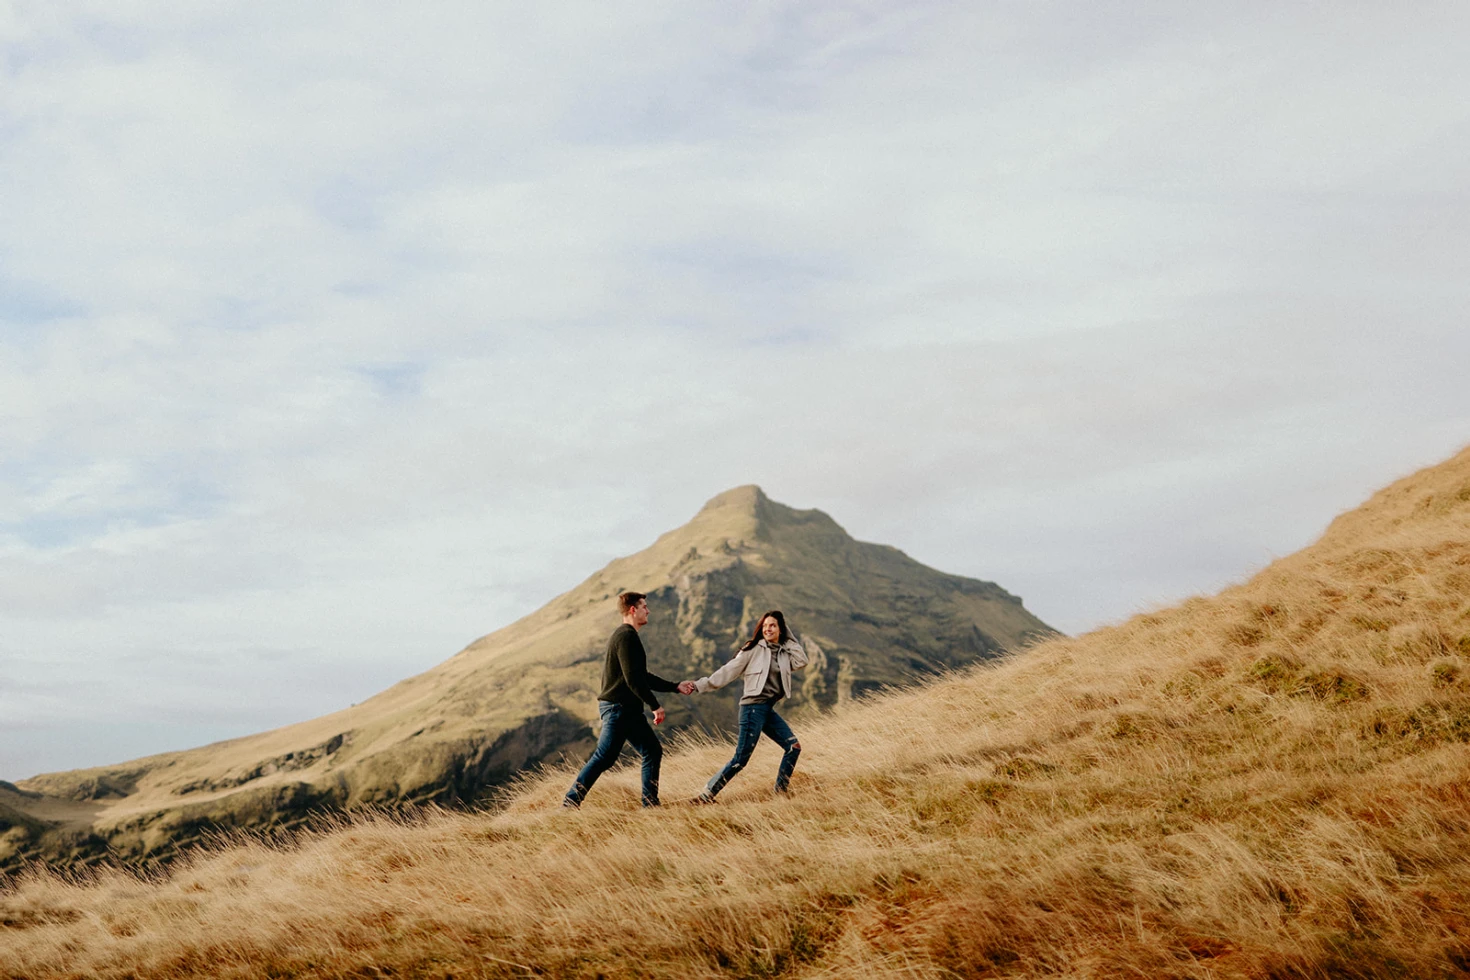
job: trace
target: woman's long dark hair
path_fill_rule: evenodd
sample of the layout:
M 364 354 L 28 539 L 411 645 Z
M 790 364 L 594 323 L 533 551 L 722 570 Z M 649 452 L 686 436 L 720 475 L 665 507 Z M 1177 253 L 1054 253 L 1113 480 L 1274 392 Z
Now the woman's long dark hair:
M 778 646 L 785 643 L 791 636 L 785 621 L 783 613 L 779 610 L 770 610 L 756 620 L 752 636 L 740 649 L 742 651 L 751 649 L 763 638 L 762 631 L 763 624 L 767 618 L 773 618 L 777 622 L 779 629 Z

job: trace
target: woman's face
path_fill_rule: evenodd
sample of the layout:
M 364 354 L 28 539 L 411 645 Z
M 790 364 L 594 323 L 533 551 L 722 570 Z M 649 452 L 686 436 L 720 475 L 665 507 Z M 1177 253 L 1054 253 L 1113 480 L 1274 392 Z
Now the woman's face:
M 767 616 L 762 623 L 762 634 L 768 643 L 774 644 L 779 640 L 780 632 L 780 628 L 775 618 Z

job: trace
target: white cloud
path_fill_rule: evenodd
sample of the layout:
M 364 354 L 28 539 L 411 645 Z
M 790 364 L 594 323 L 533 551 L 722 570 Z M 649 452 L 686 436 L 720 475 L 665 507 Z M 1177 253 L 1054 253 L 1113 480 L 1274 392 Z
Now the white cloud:
M 1230 580 L 1310 540 L 1332 515 L 1395 476 L 1459 448 L 1470 414 L 1455 367 L 1466 363 L 1466 21 L 1458 5 L 1325 11 L 1243 3 L 1196 11 L 1169 5 L 575 5 L 571 7 L 135 4 L 0 7 L 0 668 L 0 776 L 94 763 L 231 735 L 334 709 L 433 663 L 689 517 L 708 495 L 751 480 L 793 506 L 822 506 L 858 535 L 1020 591 L 1040 616 L 1072 631 Z

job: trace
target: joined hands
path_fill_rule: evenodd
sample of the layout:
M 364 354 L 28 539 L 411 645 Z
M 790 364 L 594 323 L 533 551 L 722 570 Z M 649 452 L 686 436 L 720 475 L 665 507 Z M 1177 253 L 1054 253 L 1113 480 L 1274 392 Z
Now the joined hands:
M 691 695 L 695 693 L 697 689 L 694 681 L 690 680 L 683 680 L 677 684 L 678 693 L 685 695 Z

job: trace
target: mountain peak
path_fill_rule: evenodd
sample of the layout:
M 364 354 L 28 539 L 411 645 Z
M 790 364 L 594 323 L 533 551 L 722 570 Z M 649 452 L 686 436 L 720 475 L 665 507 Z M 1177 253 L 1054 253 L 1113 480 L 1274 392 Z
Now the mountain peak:
M 727 490 L 709 499 L 687 525 L 669 534 L 680 538 L 692 532 L 700 536 L 724 536 L 734 540 L 747 540 L 756 537 L 772 515 L 773 503 L 760 487 L 754 484 L 747 484 Z
M 760 486 L 753 484 L 746 484 L 725 491 L 708 500 L 701 509 L 700 513 L 724 510 L 730 510 L 757 515 L 765 504 L 769 503 L 769 499 Z
M 786 532 L 798 526 L 804 527 L 806 535 L 815 534 L 849 541 L 847 534 L 830 516 L 818 509 L 799 510 L 771 499 L 757 484 L 747 484 L 722 492 L 708 501 L 685 528 L 699 534 L 723 533 L 733 541 L 767 540 L 771 534 Z M 682 529 L 672 533 L 679 534 L 686 532 Z

